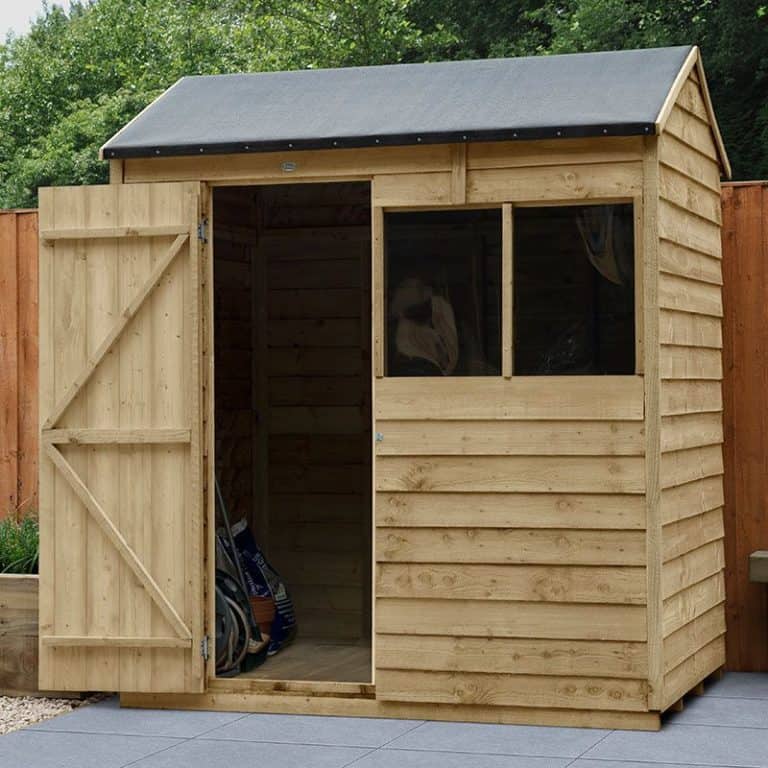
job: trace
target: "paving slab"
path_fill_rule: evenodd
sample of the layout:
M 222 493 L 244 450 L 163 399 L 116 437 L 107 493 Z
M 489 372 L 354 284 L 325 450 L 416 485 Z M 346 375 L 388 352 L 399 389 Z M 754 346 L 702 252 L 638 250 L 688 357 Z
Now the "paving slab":
M 667 718 L 660 733 L 406 720 L 159 710 L 120 709 L 116 698 L 106 700 L 0 738 L 0 768 L 209 768 L 213 766 L 277 765 L 281 768 L 525 768 L 768 768 L 768 675 L 728 673 L 723 680 L 708 686 L 704 697 L 687 696 L 684 710 Z
M 691 696 L 685 699 L 683 711 L 669 715 L 668 724 L 685 725 L 702 725 L 759 728 L 768 729 L 768 699 L 744 698 L 730 698 L 711 696 Z
M 276 766 L 280 768 L 344 768 L 369 751 L 361 748 L 237 741 L 215 741 L 204 739 L 194 739 L 185 741 L 171 749 L 156 754 L 131 764 L 131 768 L 217 768 L 225 766 L 232 768 L 255 768 L 259 766 Z
M 244 717 L 207 733 L 206 739 L 325 745 L 378 748 L 421 725 L 421 721 L 386 719 L 256 714 Z
M 713 766 L 679 763 L 660 763 L 636 762 L 616 760 L 597 760 L 580 758 L 572 762 L 569 768 L 713 768 Z M 719 766 L 716 768 L 728 768 L 728 766 Z
M 724 675 L 721 680 L 708 683 L 705 687 L 704 696 L 739 698 L 751 698 L 768 699 L 768 673 L 741 673 L 731 672 Z
M 170 738 L 75 733 L 57 733 L 25 729 L 0 737 L 0 767 L 5 768 L 120 768 L 134 761 L 185 742 Z
M 388 747 L 396 749 L 439 751 L 474 754 L 522 755 L 544 757 L 578 757 L 610 733 L 606 730 L 528 726 L 459 723 L 455 722 L 427 722 L 390 743 Z
M 120 708 L 117 697 L 81 707 L 70 713 L 36 724 L 31 730 L 151 736 L 162 736 L 176 738 L 189 738 L 201 735 L 246 716 L 242 713 L 136 709 Z
M 683 725 L 667 724 L 659 732 L 614 731 L 583 755 L 584 758 L 671 764 L 678 763 L 708 766 L 727 766 L 757 768 L 768 768 L 768 735 L 765 729 L 753 728 L 727 728 L 696 725 Z
M 446 752 L 399 750 L 384 748 L 370 753 L 351 764 L 348 768 L 517 768 L 564 768 L 572 762 L 572 758 L 549 758 L 507 755 L 474 754 Z

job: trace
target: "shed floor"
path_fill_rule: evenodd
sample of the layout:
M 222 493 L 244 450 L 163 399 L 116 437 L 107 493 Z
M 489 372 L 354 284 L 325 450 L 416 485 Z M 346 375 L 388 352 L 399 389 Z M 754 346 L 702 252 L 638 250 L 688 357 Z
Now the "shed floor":
M 297 638 L 292 644 L 274 656 L 267 659 L 264 664 L 248 673 L 239 675 L 237 679 L 250 678 L 289 681 L 325 681 L 370 683 L 372 674 L 371 648 L 367 645 L 342 644 L 308 638 Z
M 270 765 L 309 768 L 565 768 L 671 768 L 675 766 L 731 766 L 735 768 L 768 768 L 768 675 L 730 674 L 708 687 L 702 697 L 688 697 L 684 711 L 667 718 L 660 733 L 412 721 L 229 713 L 221 712 L 119 709 L 115 699 L 83 707 L 76 711 L 0 738 L 0 766 L 54 768 L 76 765 L 82 768 L 208 768 L 213 765 L 240 766 Z

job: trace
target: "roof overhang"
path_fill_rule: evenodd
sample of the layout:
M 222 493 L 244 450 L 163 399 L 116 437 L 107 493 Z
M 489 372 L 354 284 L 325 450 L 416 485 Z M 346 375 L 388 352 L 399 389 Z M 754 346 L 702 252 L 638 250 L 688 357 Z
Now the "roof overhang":
M 515 128 L 491 130 L 471 130 L 448 132 L 424 132 L 348 137 L 324 137 L 315 139 L 291 138 L 268 141 L 191 143 L 157 146 L 152 145 L 112 149 L 106 144 L 101 150 L 100 159 L 140 158 L 170 156 L 199 156 L 205 154 L 227 154 L 273 152 L 297 150 L 329 150 L 371 147 L 390 147 L 434 144 L 501 141 L 526 141 L 546 139 L 587 138 L 593 137 L 654 135 L 657 131 L 655 122 L 640 122 L 570 126 L 546 126 L 531 128 Z
M 406 146 L 426 144 L 657 135 L 662 132 L 676 99 L 692 69 L 696 66 L 724 174 L 730 177 L 730 167 L 714 114 L 697 46 L 456 62 L 182 78 L 135 117 L 100 149 L 102 159 L 113 159 Z

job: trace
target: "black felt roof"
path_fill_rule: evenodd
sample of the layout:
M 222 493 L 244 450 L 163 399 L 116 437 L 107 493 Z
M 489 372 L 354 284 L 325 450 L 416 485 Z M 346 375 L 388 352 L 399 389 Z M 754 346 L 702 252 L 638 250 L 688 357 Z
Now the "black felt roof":
M 192 77 L 184 77 L 104 145 L 103 156 L 111 158 L 351 147 L 487 140 L 652 134 L 659 111 L 691 48 L 683 47 L 502 59 Z

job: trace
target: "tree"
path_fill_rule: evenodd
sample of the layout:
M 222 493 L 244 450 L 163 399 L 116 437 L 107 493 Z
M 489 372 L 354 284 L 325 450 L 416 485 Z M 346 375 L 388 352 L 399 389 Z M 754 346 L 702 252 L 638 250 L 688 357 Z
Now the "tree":
M 715 110 L 732 164 L 735 178 L 768 178 L 768 4 L 763 0 L 590 0 L 498 0 L 413 0 L 410 13 L 431 44 L 429 51 L 434 58 L 460 58 L 558 53 L 692 44 L 699 44 L 702 50 Z M 443 32 L 442 42 L 434 44 L 434 31 Z
M 768 177 L 768 4 L 748 0 L 680 0 L 676 2 L 660 2 L 656 0 L 566 0 L 545 5 L 533 15 L 552 28 L 552 41 L 547 50 L 558 53 L 581 51 L 691 44 L 696 42 L 701 47 L 714 106 L 736 179 Z
M 524 55 L 697 43 L 704 51 L 713 99 L 737 178 L 768 177 L 768 4 L 763 0 L 418 0 L 75 0 L 68 14 L 56 6 L 46 7 L 27 35 L 9 39 L 0 48 L 0 207 L 35 206 L 38 185 L 95 183 L 106 180 L 106 164 L 97 160 L 98 147 L 161 92 L 183 75 Z
M 38 185 L 97 183 L 106 180 L 106 165 L 97 160 L 98 147 L 167 87 L 184 75 L 355 65 L 400 60 L 402 51 L 418 48 L 418 35 L 405 15 L 406 0 L 339 1 L 259 0 L 83 0 L 73 3 L 69 15 L 57 6 L 46 8 L 27 36 L 9 39 L 0 50 L 0 207 L 35 206 Z

